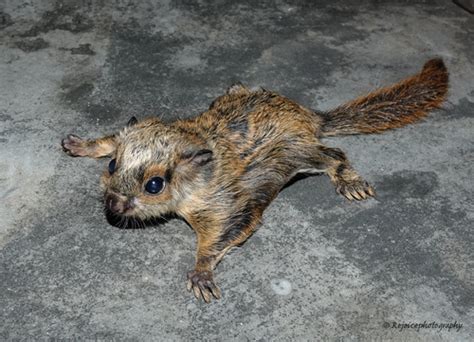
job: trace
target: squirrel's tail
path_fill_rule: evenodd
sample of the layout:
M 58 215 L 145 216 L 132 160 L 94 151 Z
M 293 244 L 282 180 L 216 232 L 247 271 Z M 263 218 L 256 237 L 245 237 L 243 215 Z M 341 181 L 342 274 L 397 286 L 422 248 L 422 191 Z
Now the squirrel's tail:
M 420 73 L 399 82 L 391 86 L 380 89 L 352 101 L 323 114 L 324 122 L 322 129 L 322 136 L 326 136 L 379 133 L 389 129 L 398 128 L 417 121 L 426 116 L 427 112 L 440 107 L 446 96 L 448 88 L 448 73 L 442 59 L 432 59 L 427 62 Z

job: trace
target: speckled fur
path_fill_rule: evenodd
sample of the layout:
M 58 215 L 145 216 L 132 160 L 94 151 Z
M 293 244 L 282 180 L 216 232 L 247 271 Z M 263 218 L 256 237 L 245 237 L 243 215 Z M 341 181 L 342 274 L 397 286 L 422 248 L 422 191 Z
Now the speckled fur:
M 195 118 L 166 124 L 154 117 L 138 122 L 133 121 L 118 134 L 95 140 L 86 141 L 70 134 L 62 143 L 64 150 L 71 156 L 116 157 L 116 170 L 112 175 L 104 171 L 101 182 L 106 198 L 111 195 L 119 205 L 119 214 L 124 217 L 135 217 L 143 220 L 173 213 L 185 219 L 197 233 L 198 244 L 195 269 L 188 274 L 188 289 L 193 291 L 195 296 L 209 302 L 212 296 L 219 298 L 221 294 L 213 279 L 213 269 L 229 249 L 244 242 L 258 227 L 263 212 L 285 184 L 297 173 L 326 172 L 340 194 L 351 200 L 361 200 L 375 195 L 374 189 L 356 173 L 341 150 L 325 146 L 319 141 L 320 137 L 344 134 L 377 133 L 414 122 L 426 115 L 427 111 L 439 107 L 445 98 L 448 85 L 448 75 L 442 60 L 436 58 L 426 63 L 421 73 L 398 83 L 355 100 L 326 113 L 314 112 L 278 94 L 262 89 L 250 90 L 241 84 L 232 85 L 225 94 L 215 100 L 208 110 Z M 144 190 L 145 183 L 153 176 L 165 178 L 165 189 L 157 195 L 147 194 Z

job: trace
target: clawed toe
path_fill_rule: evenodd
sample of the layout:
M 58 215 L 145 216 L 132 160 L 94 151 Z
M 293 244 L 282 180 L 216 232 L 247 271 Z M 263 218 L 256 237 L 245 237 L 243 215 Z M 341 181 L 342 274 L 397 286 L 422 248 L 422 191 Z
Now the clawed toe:
M 213 279 L 212 272 L 206 271 L 189 271 L 188 274 L 187 291 L 193 291 L 195 297 L 198 299 L 202 298 L 206 303 L 210 303 L 212 296 L 216 299 L 221 299 L 221 294 L 220 289 L 216 286 Z
M 350 182 L 345 182 L 337 186 L 337 192 L 344 196 L 349 200 L 364 200 L 375 196 L 375 191 L 372 186 L 369 185 L 366 181 L 362 180 L 357 180 Z

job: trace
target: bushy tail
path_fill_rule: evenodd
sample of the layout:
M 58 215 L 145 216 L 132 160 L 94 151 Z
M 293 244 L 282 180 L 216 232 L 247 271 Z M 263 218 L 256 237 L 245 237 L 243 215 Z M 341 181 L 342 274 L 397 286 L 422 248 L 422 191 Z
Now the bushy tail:
M 326 136 L 379 133 L 389 129 L 398 128 L 417 121 L 426 116 L 429 111 L 440 107 L 446 96 L 448 88 L 448 73 L 442 59 L 432 59 L 427 62 L 420 73 L 390 86 L 375 91 L 336 108 L 323 114 L 325 119 L 321 135 Z

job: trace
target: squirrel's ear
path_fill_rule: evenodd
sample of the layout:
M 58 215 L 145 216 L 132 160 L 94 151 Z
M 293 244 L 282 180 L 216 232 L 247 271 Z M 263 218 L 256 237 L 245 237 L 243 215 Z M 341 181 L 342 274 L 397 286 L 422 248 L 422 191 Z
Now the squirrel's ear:
M 202 166 L 206 164 L 210 161 L 211 161 L 213 156 L 213 152 L 211 150 L 207 149 L 188 149 L 190 150 L 185 150 L 181 155 L 181 160 L 185 162 L 191 163 L 197 166 Z
M 138 121 L 136 117 L 134 116 L 132 116 L 129 120 L 127 124 L 127 128 L 128 127 L 135 125 Z

